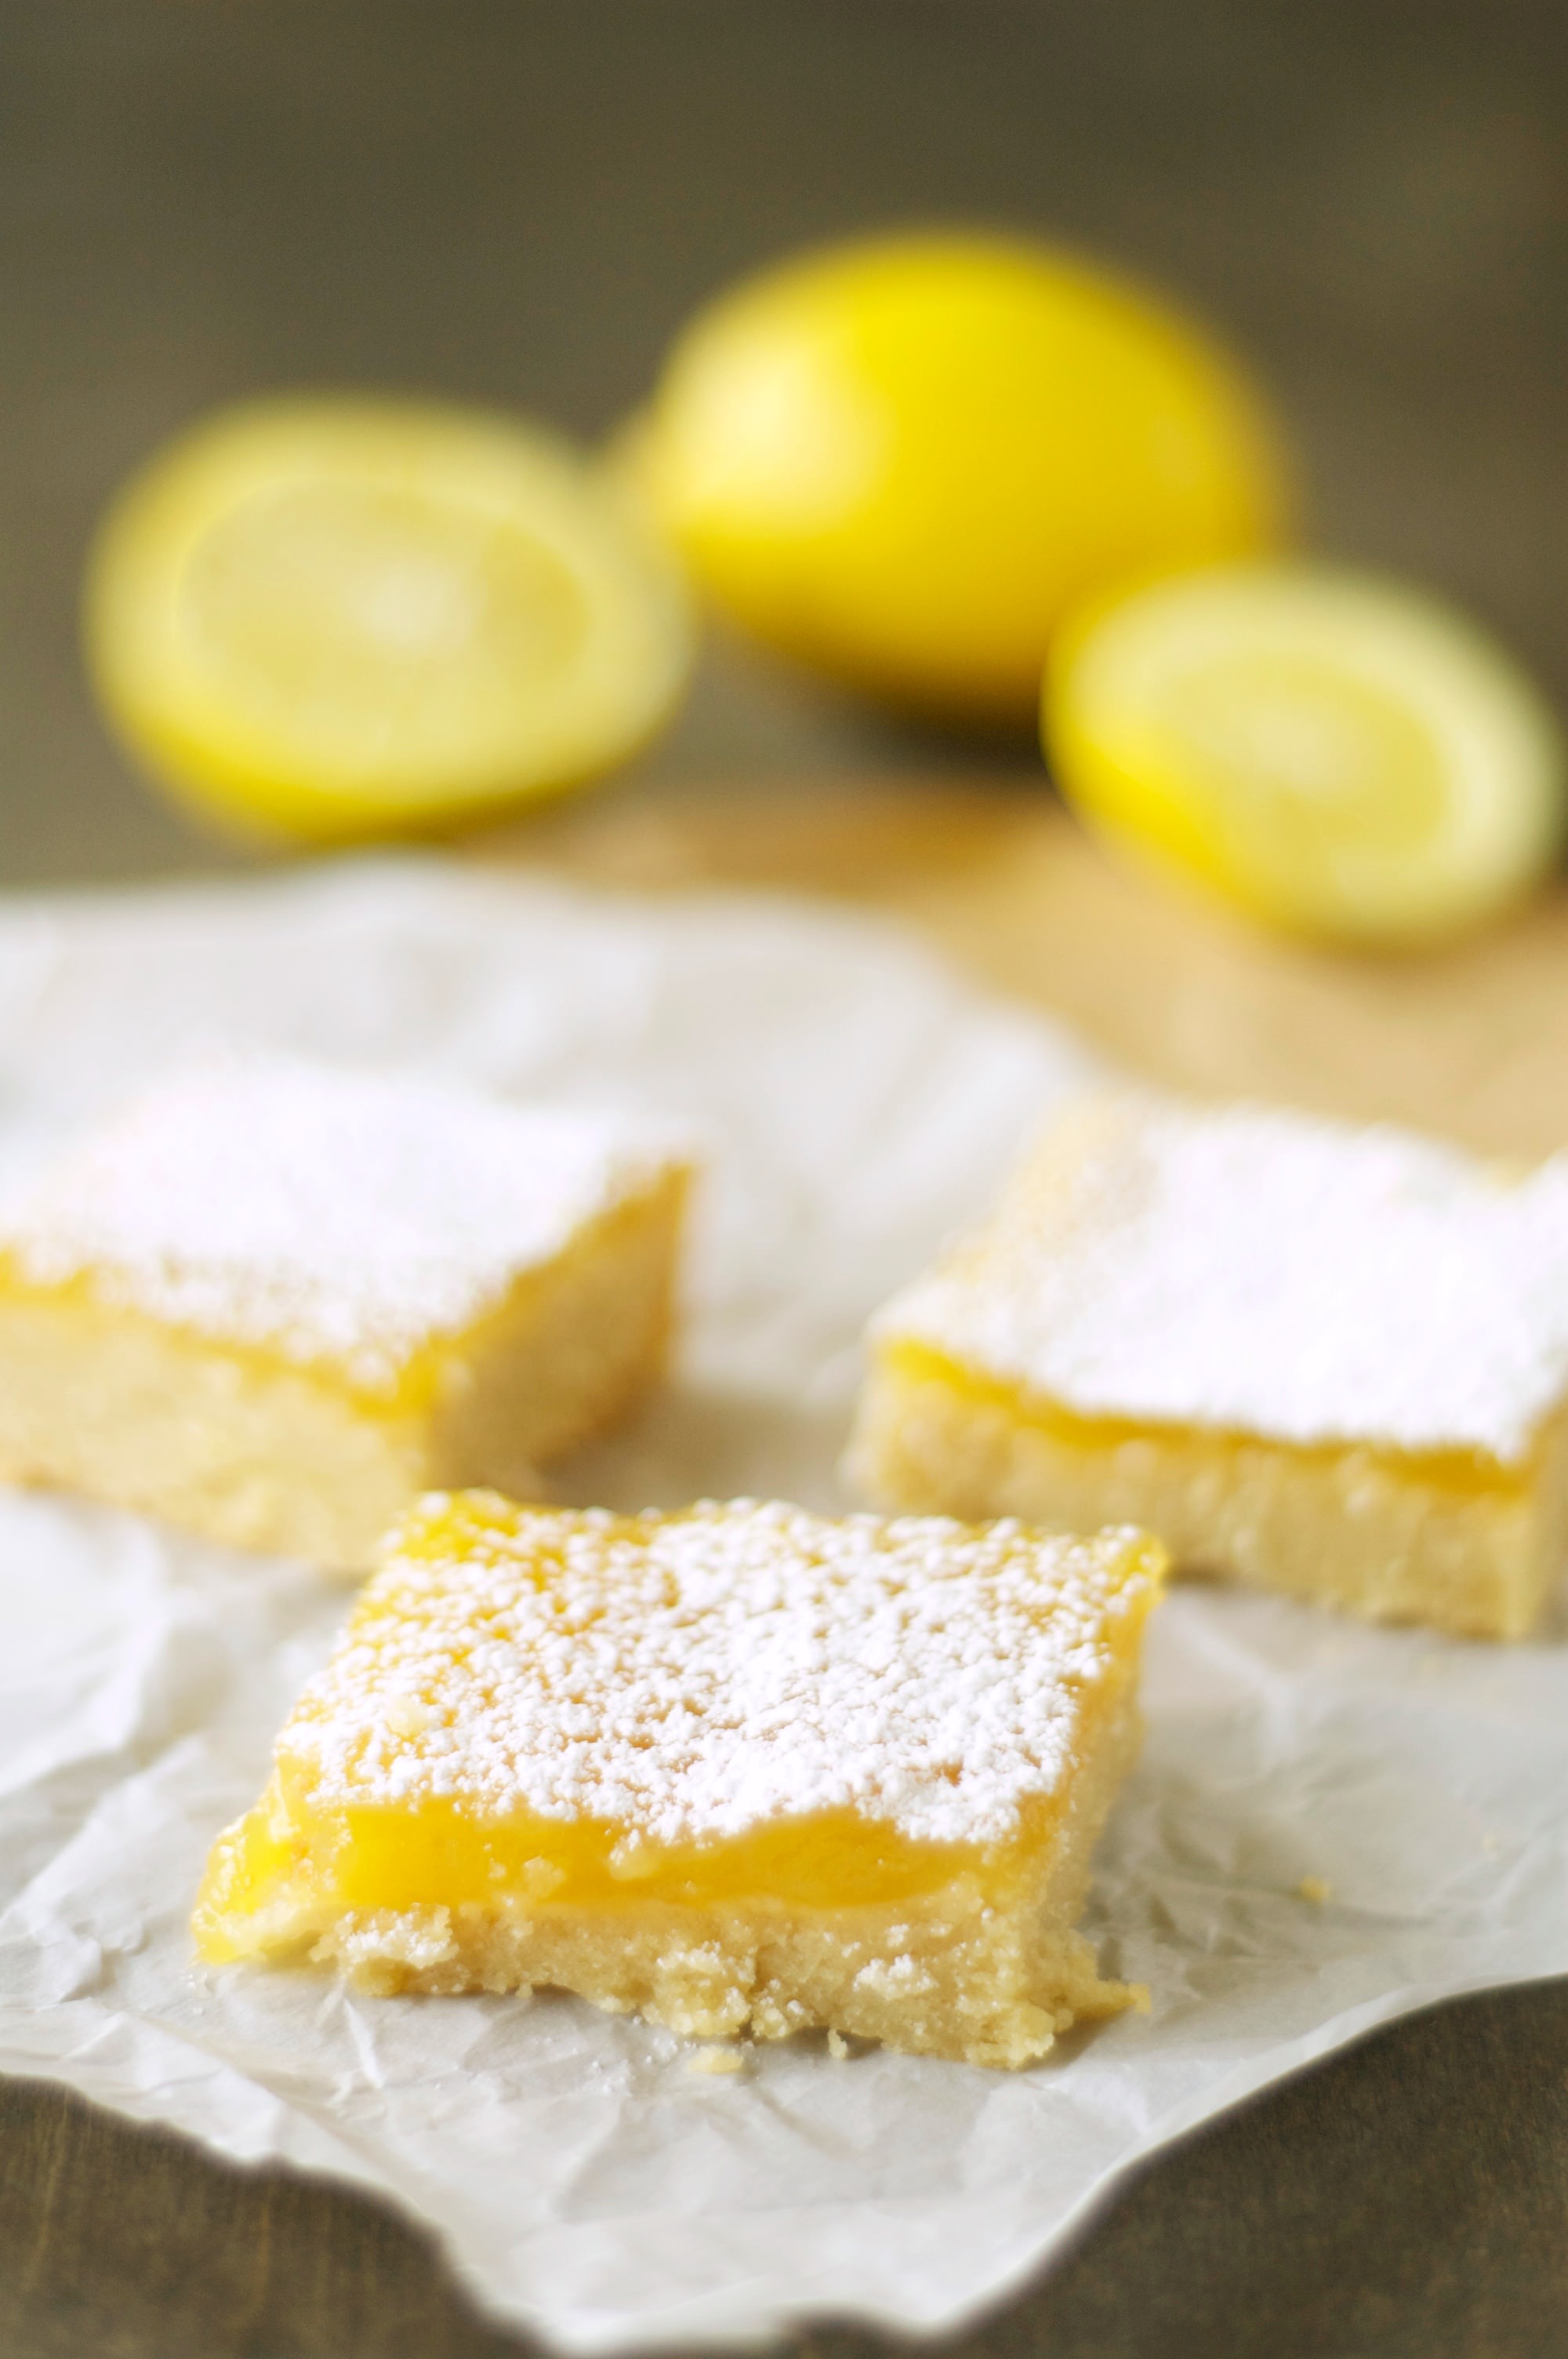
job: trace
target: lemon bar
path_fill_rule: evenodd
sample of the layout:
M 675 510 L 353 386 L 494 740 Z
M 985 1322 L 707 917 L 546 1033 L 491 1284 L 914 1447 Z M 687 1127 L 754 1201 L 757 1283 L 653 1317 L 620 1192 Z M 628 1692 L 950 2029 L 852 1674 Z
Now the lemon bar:
M 284 1726 L 264 1799 L 215 1844 L 194 1923 L 207 1960 L 316 1958 L 378 1993 L 562 1986 L 614 2013 L 636 2009 L 686 2035 L 779 2038 L 811 2026 L 990 2066 L 1027 2064 L 1076 2017 L 1114 2012 L 1133 1995 L 1101 1977 L 1076 1922 L 1096 1834 L 1136 1741 L 1135 1680 L 1141 1625 L 1161 1584 L 1162 1551 L 1133 1531 L 1079 1540 L 929 1518 L 824 1520 L 790 1506 L 743 1502 L 627 1517 L 526 1506 L 472 1492 L 425 1501 L 393 1538 L 333 1658 Z
M 1568 1167 L 1556 1160 L 1523 1176 L 1504 1174 L 1454 1148 L 1387 1127 L 1359 1129 L 1260 1106 L 1206 1111 L 1162 1100 L 1106 1094 L 1071 1107 L 1025 1158 L 992 1217 L 889 1305 L 877 1321 L 849 1463 L 862 1493 L 887 1507 L 1067 1524 L 1131 1520 L 1161 1534 L 1179 1569 L 1245 1581 L 1382 1619 L 1422 1621 L 1454 1632 L 1518 1637 L 1536 1622 L 1568 1548 Z
M 270 1059 L 235 1060 L 174 1075 L 79 1146 L 0 1216 L 0 1479 L 56 1485 L 157 1515 L 217 1539 L 362 1571 L 389 1524 L 429 1487 L 488 1481 L 527 1491 L 538 1463 L 600 1429 L 656 1370 L 666 1337 L 687 1166 L 668 1142 L 599 1115 L 522 1107 L 446 1080 Z

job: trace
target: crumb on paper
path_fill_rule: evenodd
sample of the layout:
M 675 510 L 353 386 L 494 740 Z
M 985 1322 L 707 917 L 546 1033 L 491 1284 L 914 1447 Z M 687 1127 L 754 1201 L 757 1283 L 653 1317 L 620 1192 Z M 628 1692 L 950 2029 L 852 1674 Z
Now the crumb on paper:
M 839 2031 L 830 2027 L 827 2036 L 827 2053 L 836 2060 L 843 2060 L 850 2057 L 849 2044 Z
M 1152 2000 L 1149 1986 L 1141 1982 L 1127 1984 L 1130 2012 L 1146 2016 L 1152 2014 Z
M 741 2071 L 744 2062 L 742 2051 L 737 2044 L 707 2046 L 699 2049 L 687 2058 L 687 2070 L 704 2075 L 728 2075 Z
M 1307 1875 L 1301 1879 L 1296 1888 L 1297 1893 L 1301 1898 L 1312 1904 L 1320 1906 L 1328 1902 L 1332 1897 L 1332 1886 L 1325 1879 L 1315 1875 Z

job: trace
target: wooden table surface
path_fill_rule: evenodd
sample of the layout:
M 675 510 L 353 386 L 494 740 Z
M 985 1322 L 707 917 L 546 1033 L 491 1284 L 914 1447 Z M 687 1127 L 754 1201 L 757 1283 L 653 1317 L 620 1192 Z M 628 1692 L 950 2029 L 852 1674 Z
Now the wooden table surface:
M 1036 779 L 1021 773 L 1008 791 L 994 782 L 879 778 L 857 790 L 842 783 L 633 795 L 570 805 L 485 840 L 480 848 L 602 885 L 657 892 L 716 885 L 827 894 L 900 918 L 983 983 L 1061 1015 L 1110 1058 L 1166 1086 L 1211 1095 L 1267 1095 L 1358 1120 L 1392 1119 L 1436 1130 L 1502 1157 L 1539 1156 L 1568 1143 L 1568 887 L 1556 887 L 1507 923 L 1444 952 L 1412 958 L 1334 953 L 1270 936 L 1137 876 L 1102 855 Z

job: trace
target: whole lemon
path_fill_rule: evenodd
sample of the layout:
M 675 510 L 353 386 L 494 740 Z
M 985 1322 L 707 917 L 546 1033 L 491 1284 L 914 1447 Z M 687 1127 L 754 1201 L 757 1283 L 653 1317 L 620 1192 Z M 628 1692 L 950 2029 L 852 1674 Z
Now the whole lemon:
M 1070 255 L 1028 241 L 978 234 L 899 234 L 840 245 L 792 260 L 724 293 L 682 333 L 630 447 L 643 495 L 714 605 L 769 646 L 897 702 L 975 719 L 1026 718 L 1034 710 L 1046 643 L 1067 606 L 1122 576 L 1256 553 L 1279 541 L 1288 503 L 1281 436 L 1239 368 L 1205 333 L 1139 289 Z

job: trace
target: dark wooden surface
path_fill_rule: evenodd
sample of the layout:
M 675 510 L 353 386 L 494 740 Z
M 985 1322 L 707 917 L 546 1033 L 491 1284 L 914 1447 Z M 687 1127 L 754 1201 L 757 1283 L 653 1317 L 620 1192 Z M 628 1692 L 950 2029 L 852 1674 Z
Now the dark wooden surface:
M 384 383 L 521 404 L 595 435 L 639 398 L 671 327 L 709 285 L 769 251 L 865 223 L 954 213 L 1036 225 L 1095 246 L 1166 282 L 1227 326 L 1272 380 L 1302 444 L 1315 535 L 1336 550 L 1423 575 L 1485 614 L 1568 694 L 1568 14 L 1556 0 L 5 0 L 0 42 L 0 884 L 127 877 L 231 864 L 131 780 L 92 721 L 74 651 L 75 582 L 92 517 L 123 471 L 209 403 L 276 383 Z M 955 2349 L 1068 2359 L 1547 2359 L 1568 2345 L 1568 1985 L 1472 1999 L 1394 2028 L 1194 2139 L 1140 2176 L 1044 2284 Z M 421 2238 L 356 2194 L 271 2173 L 250 2177 L 39 2087 L 0 2083 L 0 2354 L 24 2359 L 495 2359 L 516 2345 L 478 2322 Z M 653 830 L 677 786 L 974 770 L 974 750 L 911 740 L 730 649 L 710 658 L 683 723 L 603 806 Z M 808 2343 L 824 2359 L 859 2359 L 865 2339 L 825 2331 Z M 1015 754 L 996 759 L 994 784 L 1038 792 Z M 1477 1021 L 1466 998 L 1440 1020 Z
M 1042 2285 L 964 2336 L 931 2347 L 945 2359 L 1554 2359 L 1568 2341 L 1568 1984 L 1475 1997 L 1395 2026 L 1192 2138 L 1137 2176 Z M 403 2222 L 355 2192 L 272 2171 L 249 2176 L 219 2165 L 174 2136 L 135 2128 L 54 2090 L 0 2082 L 0 2351 L 14 2359 L 503 2359 L 523 2346 L 476 2319 L 426 2241 Z M 795 2343 L 791 2359 L 873 2359 L 888 2347 L 866 2333 L 826 2326 Z

